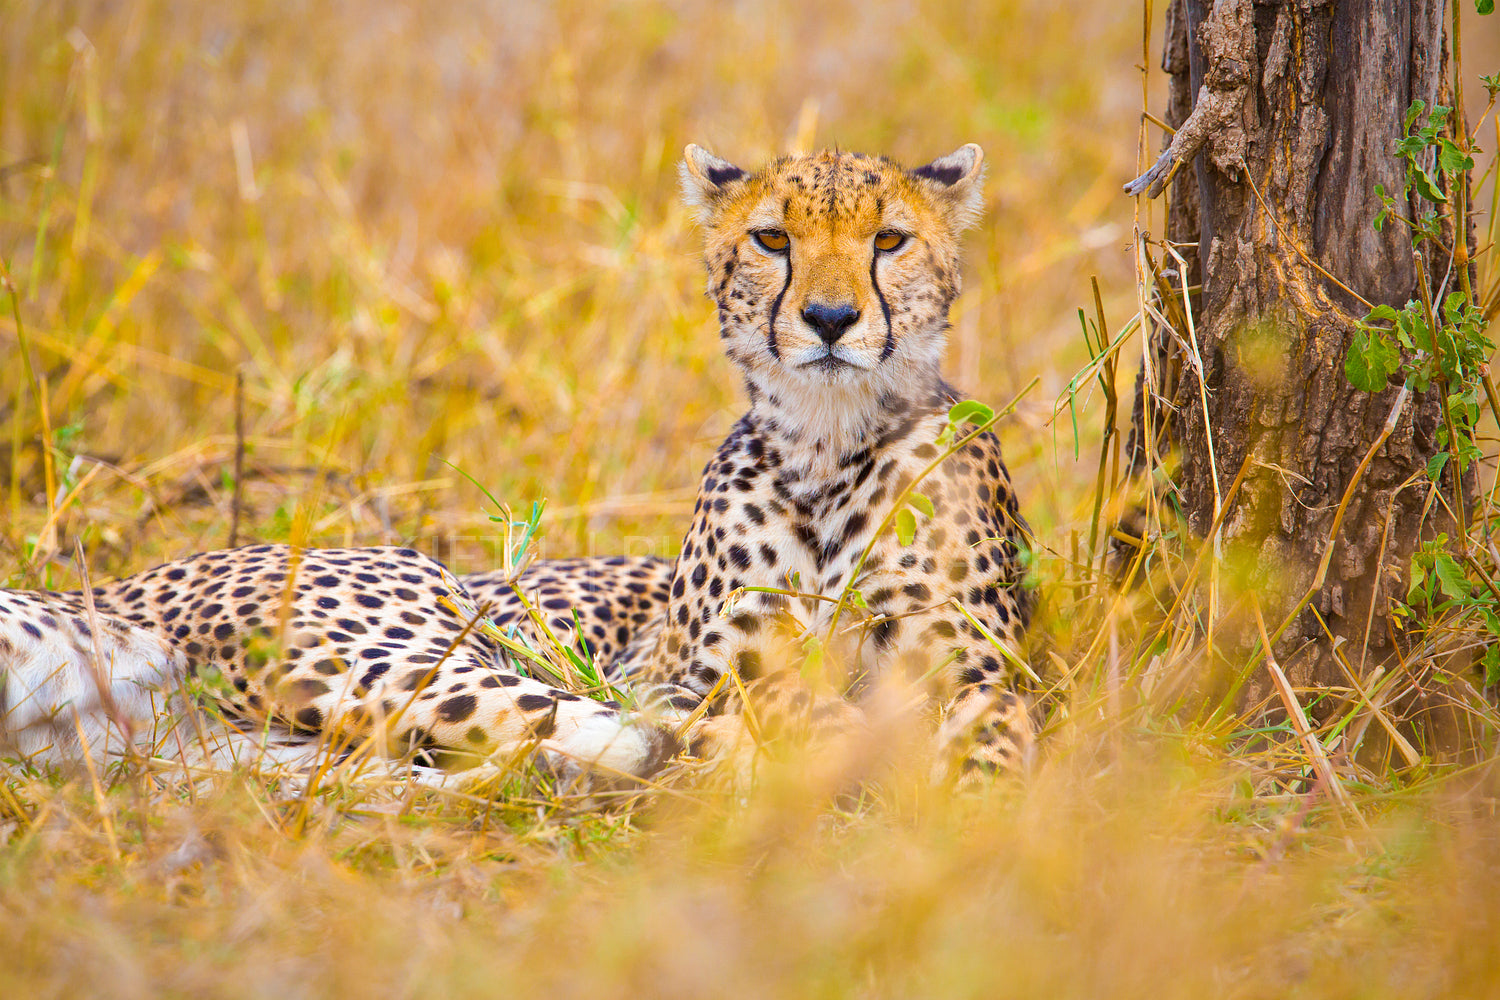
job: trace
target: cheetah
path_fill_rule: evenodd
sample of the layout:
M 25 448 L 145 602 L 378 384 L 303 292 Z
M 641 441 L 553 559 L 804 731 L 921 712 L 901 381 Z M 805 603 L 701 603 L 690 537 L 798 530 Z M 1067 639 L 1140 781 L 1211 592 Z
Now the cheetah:
M 750 406 L 704 470 L 693 519 L 677 559 L 659 632 L 619 666 L 662 720 L 683 725 L 710 699 L 708 714 L 759 711 L 760 729 L 851 725 L 850 704 L 882 678 L 928 678 L 945 704 L 938 739 L 952 773 L 962 777 L 1022 767 L 1033 749 L 1032 723 L 1011 682 L 1032 603 L 1021 564 L 1028 534 L 994 434 L 962 434 L 957 452 L 938 462 L 951 408 L 963 398 L 941 376 L 950 307 L 959 291 L 959 235 L 978 219 L 982 202 L 983 152 L 973 144 L 911 171 L 887 159 L 833 151 L 779 158 L 753 173 L 690 145 L 680 170 L 683 193 L 704 227 L 708 294 L 716 304 L 722 347 L 743 378 Z M 782 636 L 819 636 L 842 674 L 832 677 L 833 698 L 807 688 Z M 880 527 L 917 477 L 931 516 L 913 517 L 912 538 Z M 851 620 L 849 591 L 858 591 L 860 628 L 834 631 Z
M 204 553 L 78 594 L 0 592 L 0 741 L 30 754 L 77 752 L 76 741 L 107 736 L 113 718 L 143 713 L 143 694 L 187 675 L 222 675 L 214 696 L 230 717 L 277 727 L 278 737 L 350 742 L 375 736 L 394 752 L 434 749 L 508 761 L 532 748 L 570 772 L 648 777 L 687 742 L 700 754 L 743 741 L 745 718 L 758 718 L 757 736 L 859 727 L 862 696 L 883 678 L 924 679 L 942 704 L 938 741 L 949 773 L 962 778 L 1021 767 L 1032 752 L 1032 725 L 1010 675 L 1032 607 L 1021 564 L 1028 534 L 993 433 L 961 434 L 955 455 L 940 453 L 959 394 L 941 378 L 949 309 L 959 291 L 959 238 L 980 214 L 983 153 L 970 145 L 912 171 L 884 158 L 837 152 L 779 158 L 753 174 L 690 145 L 680 172 L 684 193 L 705 229 L 709 296 L 716 302 L 722 347 L 743 378 L 750 405 L 704 471 L 691 525 L 676 560 L 622 557 L 537 563 L 514 581 L 505 572 L 456 577 L 438 562 L 407 549 L 301 550 L 275 545 Z M 612 684 L 635 693 L 637 713 L 536 679 L 476 621 L 488 609 L 496 628 L 535 643 L 543 629 L 599 664 Z M 785 637 L 824 634 L 833 670 L 816 689 L 804 679 Z M 883 528 L 890 508 L 915 484 L 929 507 L 906 538 Z
M 928 677 L 946 704 L 938 734 L 942 770 L 961 779 L 1024 766 L 1034 746 L 1030 717 L 1010 681 L 1033 605 L 1021 565 L 1028 535 L 994 434 L 970 434 L 959 451 L 941 462 L 938 442 L 950 429 L 949 409 L 963 398 L 940 376 L 950 307 L 959 292 L 958 237 L 980 214 L 983 153 L 970 144 L 925 166 L 908 171 L 887 159 L 833 152 L 778 159 L 754 174 L 690 145 L 680 171 L 684 193 L 705 229 L 709 296 L 715 301 L 724 353 L 741 371 L 750 405 L 704 471 L 691 525 L 670 575 L 665 601 L 628 606 L 638 631 L 591 621 L 611 677 L 627 678 L 644 704 L 676 731 L 698 717 L 696 748 L 744 739 L 739 726 L 715 726 L 750 711 L 759 716 L 757 741 L 773 733 L 858 727 L 860 695 L 885 676 Z M 805 685 L 787 638 L 821 634 L 841 670 L 832 698 Z M 877 532 L 891 506 L 916 478 L 932 509 L 907 540 Z M 843 595 L 857 591 L 861 626 L 849 634 L 826 634 L 856 616 Z M 659 564 L 639 571 L 659 580 L 669 567 Z M 518 620 L 523 612 L 510 606 L 500 620 Z
M 62 762 L 86 753 L 122 752 L 131 722 L 154 716 L 153 696 L 186 677 L 222 679 L 207 689 L 230 720 L 242 720 L 246 734 L 270 725 L 256 747 L 278 763 L 311 764 L 313 752 L 350 750 L 375 737 L 385 757 L 442 750 L 445 762 L 513 761 L 535 748 L 544 764 L 569 776 L 644 777 L 654 773 L 677 749 L 671 733 L 630 719 L 618 703 L 563 689 L 523 673 L 520 663 L 480 626 L 482 608 L 446 566 L 409 548 L 295 549 L 283 544 L 197 554 L 81 593 L 0 591 L 0 747 L 40 762 Z M 580 566 L 576 591 L 589 595 L 588 573 Z M 482 574 L 477 584 L 482 594 L 497 581 Z M 607 565 L 625 587 L 629 574 Z
M 634 597 L 622 589 L 604 560 L 559 563 L 542 602 L 554 612 L 576 604 L 581 575 L 593 574 L 595 592 L 613 587 L 625 603 L 616 609 L 593 598 L 581 622 L 609 676 L 627 683 L 657 720 L 688 738 L 697 752 L 722 753 L 749 737 L 739 721 L 757 715 L 756 743 L 775 735 L 836 734 L 862 725 L 859 697 L 884 677 L 927 678 L 945 703 L 938 732 L 939 772 L 964 781 L 1023 767 L 1034 751 L 1032 721 L 1010 681 L 1033 605 L 1021 562 L 1029 535 L 994 434 L 969 434 L 956 454 L 938 462 L 951 407 L 963 399 L 941 376 L 949 309 L 959 291 L 959 237 L 980 215 L 983 151 L 971 144 L 915 170 L 862 154 L 830 152 L 777 159 L 754 174 L 690 145 L 680 171 L 684 194 L 705 230 L 709 296 L 716 303 L 722 348 L 742 375 L 751 406 L 704 469 L 692 522 L 675 563 L 632 564 Z M 821 634 L 841 675 L 832 678 L 833 695 L 808 688 L 789 638 Z M 876 535 L 887 511 L 917 477 L 932 511 L 904 543 L 891 531 Z M 503 623 L 525 619 L 509 592 L 483 578 L 465 578 L 472 591 L 490 596 Z M 859 628 L 839 635 L 825 634 L 857 616 L 842 595 L 857 591 Z

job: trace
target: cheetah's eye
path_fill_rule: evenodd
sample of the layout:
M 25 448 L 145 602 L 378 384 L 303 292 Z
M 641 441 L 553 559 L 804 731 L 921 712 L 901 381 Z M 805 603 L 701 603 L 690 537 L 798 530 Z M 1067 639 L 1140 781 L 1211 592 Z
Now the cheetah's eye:
M 892 230 L 885 230 L 875 234 L 874 245 L 877 250 L 884 252 L 892 252 L 900 248 L 905 242 L 907 238 L 906 234 Z
M 751 233 L 759 246 L 769 252 L 778 253 L 785 251 L 789 245 L 789 237 L 784 231 L 773 229 L 765 229 Z

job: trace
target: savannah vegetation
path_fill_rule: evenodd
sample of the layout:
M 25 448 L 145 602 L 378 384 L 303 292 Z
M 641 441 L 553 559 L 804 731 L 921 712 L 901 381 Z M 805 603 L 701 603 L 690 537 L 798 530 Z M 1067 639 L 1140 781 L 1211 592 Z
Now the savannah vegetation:
M 1130 5 L 966 4 L 362 3 L 10 0 L 0 10 L 0 583 L 65 588 L 228 543 L 412 544 L 469 571 L 506 559 L 505 514 L 548 501 L 532 546 L 543 555 L 674 552 L 688 518 L 698 472 L 742 405 L 716 339 L 688 213 L 677 203 L 675 160 L 690 140 L 741 163 L 834 143 L 920 163 L 972 139 L 988 152 L 987 216 L 969 237 L 966 290 L 954 314 L 949 373 L 975 399 L 1015 408 L 997 425 L 1036 544 L 1040 608 L 1031 655 L 1044 751 L 1027 782 L 954 798 L 900 759 L 856 793 L 830 798 L 826 771 L 790 760 L 747 796 L 668 775 L 630 807 L 591 811 L 535 773 L 496 787 L 447 792 L 333 772 L 296 795 L 252 773 L 196 774 L 157 760 L 51 776 L 8 761 L 0 772 L 0 994 L 8 996 L 973 996 L 1446 996 L 1494 994 L 1500 974 L 1494 694 L 1486 660 L 1500 626 L 1491 555 L 1496 429 L 1478 357 L 1429 378 L 1461 381 L 1465 435 L 1446 439 L 1477 492 L 1461 548 L 1421 547 L 1403 604 L 1419 638 L 1400 661 L 1340 685 L 1299 686 L 1250 644 L 1229 667 L 1257 680 L 1258 699 L 1204 698 L 1197 681 L 1230 654 L 1220 632 L 1259 625 L 1245 596 L 1277 586 L 1211 546 L 1131 476 L 1124 448 L 1143 332 L 1175 319 L 1170 269 L 1163 204 L 1119 193 L 1156 158 L 1168 88 L 1161 66 L 1162 11 Z M 1478 272 L 1451 326 L 1481 337 L 1500 283 L 1491 252 L 1497 124 L 1478 78 L 1500 60 L 1493 24 L 1463 7 Z M 1351 379 L 1405 378 L 1401 317 L 1375 314 L 1351 358 Z M 1147 498 L 1134 587 L 1114 586 L 1116 519 Z M 1413 715 L 1440 700 L 1468 739 L 1449 745 Z

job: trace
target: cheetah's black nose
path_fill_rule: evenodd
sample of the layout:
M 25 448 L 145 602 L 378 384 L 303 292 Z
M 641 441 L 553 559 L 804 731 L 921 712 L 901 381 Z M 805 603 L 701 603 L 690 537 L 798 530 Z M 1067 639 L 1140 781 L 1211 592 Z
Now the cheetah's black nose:
M 838 341 L 844 334 L 859 318 L 859 312 L 850 305 L 827 306 L 813 302 L 804 308 L 801 315 L 805 322 L 817 331 L 820 338 L 825 344 L 831 345 Z

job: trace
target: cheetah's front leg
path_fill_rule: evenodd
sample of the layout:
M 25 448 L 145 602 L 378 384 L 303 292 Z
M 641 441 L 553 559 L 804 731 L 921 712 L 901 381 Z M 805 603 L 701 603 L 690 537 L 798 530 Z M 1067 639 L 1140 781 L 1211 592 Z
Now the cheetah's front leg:
M 733 691 L 716 699 L 714 710 L 693 718 L 705 698 L 680 684 L 660 684 L 651 688 L 648 696 L 653 718 L 678 732 L 694 757 L 713 762 L 738 788 L 751 786 L 757 763 L 762 757 L 796 749 L 816 749 L 823 759 L 830 759 L 829 750 L 854 747 L 870 730 L 864 712 L 831 691 L 815 691 L 797 671 L 781 670 L 741 683 L 729 678 Z
M 625 717 L 617 704 L 600 702 L 488 664 L 468 671 L 464 657 L 436 668 L 412 664 L 388 683 L 377 682 L 363 697 L 350 698 L 335 681 L 326 693 L 308 702 L 297 701 L 295 688 L 273 683 L 269 691 L 276 714 L 303 719 L 310 708 L 320 713 L 326 729 L 358 738 L 376 736 L 385 747 L 398 751 L 427 748 L 470 754 L 505 764 L 535 748 L 551 768 L 571 777 L 591 771 L 607 779 L 616 776 L 649 776 L 676 750 L 676 743 L 662 730 Z
M 1034 756 L 1035 729 L 1025 700 L 1011 688 L 1009 672 L 1000 651 L 979 635 L 965 618 L 958 623 L 969 641 L 954 649 L 954 667 L 957 671 L 957 689 L 947 702 L 937 735 L 936 778 L 968 785 L 994 774 L 1022 774 L 1030 765 Z
M 931 666 L 932 649 L 946 649 L 944 672 L 948 691 L 935 741 L 934 781 L 972 784 L 994 774 L 1021 774 L 1029 767 L 1034 755 L 1035 730 L 1025 700 L 1013 690 L 1007 657 L 952 603 L 932 609 L 919 633 L 919 646 L 902 651 L 909 675 L 920 674 Z M 1000 636 L 998 642 L 1014 642 L 1016 636 L 1007 632 Z
M 937 735 L 938 758 L 933 776 L 940 781 L 956 781 L 962 785 L 974 783 L 985 775 L 1022 773 L 1029 767 L 1034 755 L 1035 730 L 1024 700 L 1013 691 L 995 684 L 983 682 L 964 688 L 949 703 Z

